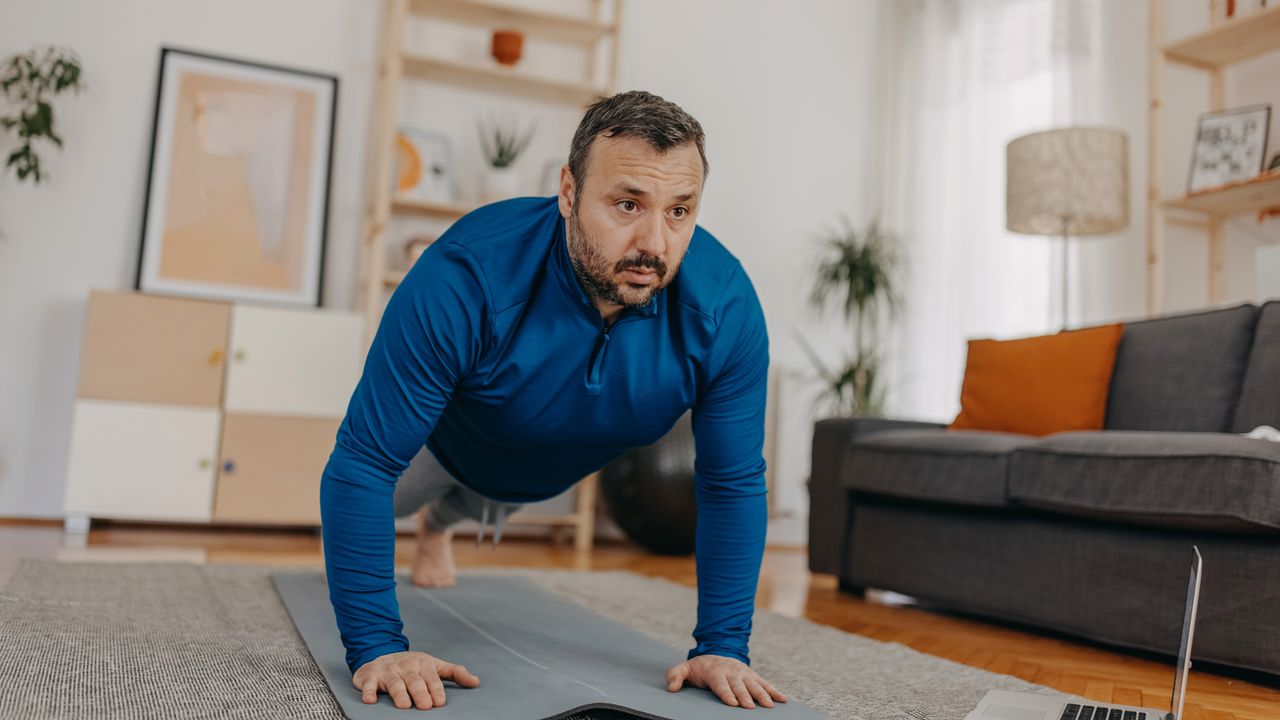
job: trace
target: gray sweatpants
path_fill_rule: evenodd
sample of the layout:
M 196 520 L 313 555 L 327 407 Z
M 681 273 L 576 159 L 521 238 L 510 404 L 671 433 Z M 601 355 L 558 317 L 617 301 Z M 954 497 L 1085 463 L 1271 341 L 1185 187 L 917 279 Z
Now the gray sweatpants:
M 396 484 L 394 495 L 394 513 L 397 518 L 410 515 L 426 505 L 426 518 L 429 525 L 438 530 L 447 528 L 466 518 L 478 521 L 481 525 L 475 542 L 479 546 L 490 518 L 494 518 L 494 531 L 493 542 L 495 546 L 500 542 L 503 524 L 506 516 L 520 509 L 524 505 L 503 503 L 488 498 L 462 484 L 441 465 L 425 444 L 414 457 Z

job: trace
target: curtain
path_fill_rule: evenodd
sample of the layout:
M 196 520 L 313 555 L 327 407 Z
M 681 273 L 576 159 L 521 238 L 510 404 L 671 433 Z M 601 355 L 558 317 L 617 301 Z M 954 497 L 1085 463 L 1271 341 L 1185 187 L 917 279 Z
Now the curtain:
M 1053 332 L 1061 311 L 1057 306 L 1059 247 L 1053 238 L 1019 235 L 1005 231 L 1005 147 L 1010 140 L 1025 133 L 1064 125 L 1091 114 L 1089 85 L 1096 77 L 1097 11 L 1093 0 L 905 0 L 885 3 L 883 114 L 885 155 L 882 159 L 885 225 L 897 237 L 904 262 L 898 278 L 902 302 L 893 320 L 888 359 L 890 414 L 948 421 L 957 413 L 968 338 L 1007 337 Z

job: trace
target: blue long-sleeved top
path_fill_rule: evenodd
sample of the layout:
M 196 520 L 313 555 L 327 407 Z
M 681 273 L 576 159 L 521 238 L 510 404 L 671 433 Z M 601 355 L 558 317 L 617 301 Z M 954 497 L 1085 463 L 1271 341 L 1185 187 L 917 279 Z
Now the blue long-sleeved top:
M 573 273 L 556 197 L 515 199 L 484 206 L 458 220 L 422 254 L 389 299 L 320 482 L 322 533 L 330 597 L 351 672 L 378 656 L 408 649 L 395 592 L 393 494 L 395 482 L 424 443 L 457 480 L 491 499 L 511 503 L 535 502 L 558 495 L 629 448 L 655 443 L 690 408 L 695 441 L 697 620 L 688 657 L 714 653 L 749 662 L 748 646 L 766 527 L 764 432 L 768 339 L 760 303 L 742 266 L 712 234 L 697 226 L 676 277 L 644 307 L 626 309 L 608 329 Z

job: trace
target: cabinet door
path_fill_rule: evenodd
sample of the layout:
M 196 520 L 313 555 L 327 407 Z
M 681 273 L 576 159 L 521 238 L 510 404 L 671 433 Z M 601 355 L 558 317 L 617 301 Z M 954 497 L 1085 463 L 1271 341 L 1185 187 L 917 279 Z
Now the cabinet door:
M 150 520 L 208 521 L 212 514 L 212 498 L 221 416 L 217 409 L 79 399 L 75 406 L 64 510 L 69 513 L 82 513 L 95 517 Z
M 222 396 L 225 352 L 230 320 L 231 304 L 164 297 L 131 292 L 94 291 L 90 293 L 87 304 L 77 397 L 94 399 L 218 408 Z
M 230 359 L 224 408 L 229 413 L 329 417 L 343 417 L 358 379 L 363 361 L 362 315 L 341 311 L 281 309 L 261 306 L 235 305 L 232 312 Z
M 321 476 L 334 445 L 341 419 L 227 414 L 224 422 L 213 518 L 217 522 L 320 525 L 319 488 Z

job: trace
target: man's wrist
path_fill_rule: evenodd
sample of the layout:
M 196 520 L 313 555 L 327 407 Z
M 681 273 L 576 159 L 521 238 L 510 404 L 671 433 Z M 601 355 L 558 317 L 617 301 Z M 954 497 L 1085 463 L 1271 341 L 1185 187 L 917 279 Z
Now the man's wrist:
M 349 670 L 354 674 L 358 669 L 368 662 L 384 655 L 399 652 L 404 652 L 409 649 L 406 643 L 402 642 L 388 642 L 363 650 L 357 654 L 349 656 L 348 661 Z

